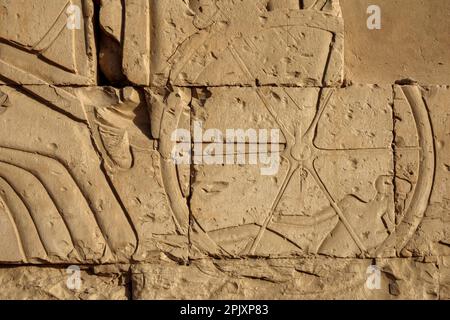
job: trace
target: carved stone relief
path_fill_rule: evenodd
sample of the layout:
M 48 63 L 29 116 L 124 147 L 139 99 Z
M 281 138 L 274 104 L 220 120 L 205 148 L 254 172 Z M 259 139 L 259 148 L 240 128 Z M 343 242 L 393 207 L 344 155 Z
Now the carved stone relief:
M 450 86 L 405 81 L 353 83 L 344 73 L 344 21 L 338 0 L 125 0 L 22 1 L 0 0 L 0 265 L 1 298 L 118 299 L 255 299 L 259 298 L 449 299 L 450 211 L 448 188 L 450 181 Z M 86 289 L 82 295 L 65 288 L 65 267 L 78 265 Z M 364 287 L 367 267 L 375 263 L 382 273 L 382 288 L 375 293 Z M 187 149 L 189 162 L 175 162 L 179 147 Z M 242 140 L 229 138 L 228 132 L 245 134 Z M 26 289 L 28 283 L 41 290 Z

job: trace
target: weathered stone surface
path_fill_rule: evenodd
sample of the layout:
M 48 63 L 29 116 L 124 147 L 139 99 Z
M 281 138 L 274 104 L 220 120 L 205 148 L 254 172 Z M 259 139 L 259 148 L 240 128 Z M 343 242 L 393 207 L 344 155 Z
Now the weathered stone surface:
M 2 288 L 0 295 L 0 299 L 5 300 L 103 300 L 107 299 L 118 300 L 125 300 L 129 298 L 128 283 L 129 279 L 121 273 L 98 274 L 86 268 L 81 268 L 79 275 L 80 282 L 71 282 L 72 273 L 67 272 L 67 268 L 61 267 L 28 267 L 20 267 L 0 268 L 0 284 Z
M 91 0 L 75 0 L 69 2 L 65 0 L 55 0 L 42 2 L 38 0 L 0 0 L 0 83 L 27 85 L 36 84 L 71 85 L 95 85 L 97 81 L 96 77 L 97 63 L 93 23 L 94 5 Z
M 179 265 L 162 261 L 156 264 L 139 265 L 132 267 L 133 299 L 309 299 L 438 299 L 440 289 L 444 290 L 439 281 L 440 271 L 436 264 L 402 259 L 379 259 L 376 265 L 381 274 L 380 289 L 369 289 L 367 283 L 368 275 L 367 271 L 372 261 L 363 259 L 341 259 L 318 258 L 292 260 L 286 259 L 264 260 L 201 260 L 193 262 L 188 266 Z
M 0 0 L 0 288 L 0 299 L 417 299 L 450 299 L 450 131 L 450 100 L 448 46 L 448 6 L 444 1 L 264 0 L 27 0 Z M 367 30 L 368 4 L 380 5 L 382 30 Z M 81 289 L 74 290 L 68 283 L 73 274 L 67 271 L 70 264 L 81 266 Z
M 150 137 L 148 109 L 143 93 L 129 87 L 121 90 L 109 88 L 89 88 L 69 89 L 46 86 L 23 86 L 19 88 L 2 86 L 0 90 L 3 102 L 0 118 L 0 208 L 5 249 L 0 252 L 0 260 L 4 262 L 79 262 L 83 263 L 143 260 L 162 250 L 181 259 L 187 259 L 187 235 L 176 228 L 163 180 L 162 159 Z M 21 129 L 17 131 L 17 123 L 21 123 Z
M 377 255 L 376 249 L 395 231 L 393 178 L 394 170 L 392 144 L 393 140 L 392 91 L 391 87 L 356 86 L 343 89 L 254 89 L 250 88 L 232 89 L 211 89 L 209 98 L 200 106 L 193 105 L 195 119 L 205 119 L 204 125 L 205 129 L 212 127 L 269 129 L 276 128 L 282 132 L 284 144 L 281 148 L 279 169 L 271 175 L 263 176 L 260 170 L 261 164 L 212 165 L 203 163 L 195 166 L 195 175 L 192 189 L 191 210 L 196 223 L 192 235 L 195 247 L 200 252 L 209 251 L 210 241 L 214 241 L 220 250 L 211 253 L 231 256 L 250 255 L 275 256 L 282 255 L 320 253 L 344 257 L 354 257 L 362 254 L 370 256 Z M 226 204 L 237 195 L 244 200 L 232 206 Z M 195 238 L 198 232 L 204 238 L 203 230 L 209 237 L 200 241 Z M 233 122 L 233 115 L 239 113 L 240 118 Z M 246 158 L 252 153 L 247 151 Z
M 104 19 L 99 21 L 108 34 L 112 32 L 110 25 L 120 28 L 119 21 L 125 21 L 121 28 L 124 35 L 119 41 L 120 48 L 117 47 L 117 42 L 110 39 L 101 43 L 100 51 L 104 53 L 105 63 L 100 64 L 104 73 L 111 81 L 121 78 L 108 62 L 108 56 L 116 63 L 122 63 L 123 77 L 133 84 L 163 86 L 168 82 L 177 85 L 226 85 L 283 84 L 305 86 L 338 85 L 342 82 L 343 72 L 343 25 L 338 0 L 304 1 L 253 0 L 237 2 L 229 0 L 214 1 L 208 0 L 172 0 L 160 1 L 126 1 L 123 10 L 112 10 L 113 6 L 120 7 L 108 0 L 102 3 L 102 15 Z
M 450 172 L 449 168 L 450 142 L 449 128 L 450 122 L 450 88 L 441 86 L 420 88 L 424 103 L 429 111 L 429 120 L 432 130 L 433 137 L 421 137 L 413 136 L 411 140 L 417 140 L 402 143 L 405 147 L 416 146 L 422 147 L 427 141 L 420 141 L 427 139 L 430 146 L 430 152 L 435 151 L 429 157 L 425 153 L 421 160 L 418 154 L 412 150 L 406 150 L 399 154 L 398 168 L 397 170 L 399 178 L 408 183 L 408 187 L 417 189 L 419 184 L 423 184 L 423 173 L 430 170 L 423 165 L 427 158 L 432 160 L 429 165 L 434 165 L 434 176 L 429 178 L 428 184 L 432 183 L 433 187 L 428 202 L 423 202 L 425 212 L 417 230 L 403 252 L 407 256 L 433 256 L 450 255 L 450 213 L 449 194 Z M 396 104 L 403 104 L 409 100 L 409 105 L 414 106 L 415 101 L 411 99 L 406 99 L 398 86 L 396 89 L 398 94 Z M 406 116 L 400 123 L 409 121 Z
M 447 256 L 443 256 L 445 257 L 441 257 L 439 262 L 440 276 L 439 280 L 440 286 L 440 299 L 450 300 L 450 258 Z
M 229 1 L 210 1 L 198 0 L 189 2 L 191 6 L 187 7 L 180 1 L 175 1 L 168 6 L 159 1 L 155 1 L 152 40 L 152 64 L 153 84 L 164 84 L 169 78 L 172 83 L 182 85 L 249 85 L 256 84 L 335 85 L 339 85 L 342 79 L 343 55 L 343 23 L 338 14 L 337 1 L 327 1 L 326 8 L 337 8 L 331 15 L 315 8 L 300 9 L 299 2 L 256 0 L 239 2 Z M 193 16 L 186 15 L 188 10 Z
M 143 92 L 128 87 L 121 90 L 91 89 L 85 93 L 85 104 L 89 114 L 93 137 L 104 161 L 104 166 L 111 183 L 111 187 L 117 194 L 137 238 L 138 245 L 133 255 L 134 260 L 144 260 L 162 251 L 180 259 L 187 259 L 187 232 L 188 216 L 177 217 L 176 207 L 173 203 L 170 192 L 172 185 L 182 183 L 181 169 L 178 169 L 165 158 L 157 146 L 157 141 L 151 137 L 150 117 L 145 96 Z M 176 201 L 187 201 L 183 196 Z M 176 181 L 172 175 L 172 168 L 175 172 Z
M 450 32 L 450 2 L 439 0 L 424 1 L 420 0 L 340 0 L 345 24 L 345 76 L 347 80 L 355 83 L 386 84 L 393 84 L 396 80 L 413 79 L 424 85 L 448 85 L 450 81 L 450 43 L 447 39 Z M 381 29 L 369 30 L 367 26 L 367 21 L 369 17 L 367 10 L 370 5 L 378 5 L 381 11 Z

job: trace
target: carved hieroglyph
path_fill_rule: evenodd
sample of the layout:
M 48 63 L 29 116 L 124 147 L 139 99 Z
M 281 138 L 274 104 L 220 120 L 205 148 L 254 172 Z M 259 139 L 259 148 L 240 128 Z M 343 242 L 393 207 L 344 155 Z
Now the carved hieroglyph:
M 10 297 L 103 298 L 191 298 L 191 286 L 198 290 L 197 298 L 449 298 L 450 210 L 448 193 L 450 165 L 450 87 L 417 84 L 410 80 L 386 84 L 353 84 L 344 80 L 344 19 L 337 0 L 157 0 L 51 1 L 47 2 L 0 0 L 0 263 L 20 268 L 0 268 L 0 283 L 15 293 Z M 175 164 L 172 151 L 181 141 L 172 139 L 177 128 L 194 134 L 199 122 L 203 130 L 279 130 L 279 141 L 270 136 L 268 153 L 280 160 L 273 175 L 261 175 L 266 164 Z M 79 264 L 86 282 L 86 294 L 74 294 L 62 288 L 64 265 Z M 262 142 L 241 141 L 241 145 L 225 140 L 224 156 L 248 159 L 256 153 L 260 157 Z M 373 293 L 364 288 L 367 266 L 374 262 L 383 269 L 383 290 Z M 196 144 L 208 145 L 214 141 L 204 136 L 202 140 L 189 143 L 195 157 L 200 155 Z M 42 291 L 20 291 L 30 283 Z M 71 19 L 80 12 L 79 27 Z M 45 20 L 26 18 L 45 14 Z

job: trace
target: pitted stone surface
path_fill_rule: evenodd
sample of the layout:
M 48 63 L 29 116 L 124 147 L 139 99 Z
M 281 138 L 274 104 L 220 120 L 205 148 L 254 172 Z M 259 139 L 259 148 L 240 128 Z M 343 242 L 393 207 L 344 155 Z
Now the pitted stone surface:
M 450 299 L 450 91 L 443 35 L 448 34 L 445 19 L 423 19 L 424 15 L 440 17 L 447 14 L 445 1 L 410 0 L 406 6 L 419 9 L 402 11 L 406 1 L 377 1 L 381 10 L 382 30 L 367 30 L 367 1 L 341 0 L 74 0 L 70 1 L 0 0 L 0 286 L 0 299 Z

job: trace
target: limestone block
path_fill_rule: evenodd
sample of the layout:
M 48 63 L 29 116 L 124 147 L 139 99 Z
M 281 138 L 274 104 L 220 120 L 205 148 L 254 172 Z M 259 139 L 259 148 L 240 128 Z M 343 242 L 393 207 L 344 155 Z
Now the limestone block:
M 46 1 L 34 0 L 0 0 L 0 83 L 26 85 L 38 84 L 67 85 L 79 86 L 84 85 L 95 85 L 97 81 L 97 55 L 95 45 L 93 20 L 94 14 L 94 3 L 90 0 L 75 0 L 71 1 L 59 0 Z
M 277 300 L 304 299 L 386 299 L 390 300 L 401 299 L 437 299 L 439 295 L 439 269 L 435 264 L 401 259 L 380 259 L 374 268 L 379 271 L 380 281 L 375 286 L 367 285 L 372 261 L 363 259 L 343 259 L 315 258 L 315 259 L 221 260 L 198 260 L 187 265 L 178 265 L 163 261 L 153 264 L 137 265 L 132 268 L 133 299 L 236 299 L 240 300 L 251 299 L 273 299 Z
M 5 300 L 103 300 L 107 299 L 116 300 L 125 300 L 129 298 L 128 283 L 128 279 L 120 273 L 102 274 L 98 274 L 87 268 L 80 268 L 79 273 L 69 272 L 67 268 L 61 267 L 39 267 L 27 266 L 25 267 L 12 267 L 0 269 L 0 284 L 2 288 L 0 295 L 0 299 Z M 79 281 L 71 277 L 79 275 Z
M 2 225 L 2 249 L 0 253 L 0 261 L 8 263 L 74 262 L 87 264 L 136 260 L 145 260 L 162 251 L 181 260 L 187 259 L 187 221 L 174 221 L 172 208 L 166 188 L 163 160 L 155 145 L 155 140 L 151 139 L 147 104 L 143 93 L 132 88 L 117 89 L 109 88 L 58 88 L 50 86 L 23 86 L 19 88 L 2 86 L 0 90 L 1 113 L 0 118 L 0 210 Z
M 0 289 L 0 299 L 450 299 L 450 67 L 448 39 L 450 6 L 443 0 L 65 0 L 0 0 Z M 381 8 L 381 29 L 368 30 L 369 4 Z
M 100 32 L 99 37 L 99 52 L 98 59 L 100 70 L 105 78 L 111 83 L 119 83 L 124 80 L 122 68 L 122 36 L 123 22 L 122 13 L 123 9 L 121 0 L 104 0 L 100 2 L 99 19 Z
M 227 0 L 212 1 L 208 0 L 125 1 L 121 11 L 119 1 L 102 1 L 101 23 L 105 40 L 101 42 L 100 51 L 104 53 L 101 59 L 101 68 L 106 77 L 112 81 L 127 80 L 134 84 L 162 86 L 169 82 L 174 85 L 255 85 L 282 84 L 303 86 L 340 85 L 343 75 L 343 25 L 338 0 L 304 1 L 253 0 L 238 2 Z M 112 70 L 112 64 L 122 65 L 122 74 L 118 73 L 119 69 Z M 116 35 L 121 27 L 124 37 L 118 39 Z
M 232 257 L 241 256 L 285 256 L 315 254 L 325 254 L 342 257 L 374 256 L 387 254 L 378 252 L 385 243 L 395 239 L 394 174 L 392 87 L 354 86 L 340 89 L 290 88 L 210 88 L 207 100 L 193 98 L 193 118 L 204 123 L 205 130 L 211 127 L 241 129 L 272 129 L 280 131 L 279 149 L 276 170 L 270 175 L 262 174 L 261 168 L 267 166 L 256 159 L 256 164 L 250 161 L 252 154 L 262 155 L 261 141 L 257 141 L 257 149 L 247 144 L 247 148 L 239 149 L 235 141 L 225 145 L 235 147 L 233 152 L 245 155 L 243 163 L 229 163 L 212 165 L 208 163 L 195 163 L 190 206 L 193 218 L 191 237 L 193 245 L 192 256 L 202 253 Z M 242 199 L 230 206 L 229 200 Z

